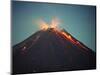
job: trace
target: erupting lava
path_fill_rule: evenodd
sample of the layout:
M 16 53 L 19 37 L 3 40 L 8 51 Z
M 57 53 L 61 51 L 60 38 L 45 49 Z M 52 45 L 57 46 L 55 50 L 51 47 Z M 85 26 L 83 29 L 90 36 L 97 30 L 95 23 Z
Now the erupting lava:
M 73 38 L 72 37 L 70 34 L 65 33 L 65 32 L 60 30 L 59 27 L 59 23 L 60 23 L 58 19 L 57 18 L 53 18 L 50 24 L 47 24 L 45 21 L 41 20 L 39 21 L 40 29 L 44 31 L 45 31 L 50 28 L 55 30 L 55 32 L 59 32 L 61 35 L 62 36 L 66 39 L 67 39 L 75 45 L 79 45 L 79 46 L 84 48 L 78 41 Z M 86 49 L 86 48 L 85 47 L 85 49 Z
M 39 25 L 40 25 L 40 29 L 43 30 L 47 30 L 49 27 L 47 23 L 42 20 L 40 20 Z
M 58 28 L 59 23 L 60 23 L 58 19 L 57 18 L 53 18 L 55 19 L 52 19 L 50 26 L 50 28 Z
M 57 18 L 53 18 L 50 24 L 48 24 L 42 20 L 39 21 L 39 25 L 41 30 L 48 30 L 46 29 L 51 28 L 58 29 L 59 21 Z

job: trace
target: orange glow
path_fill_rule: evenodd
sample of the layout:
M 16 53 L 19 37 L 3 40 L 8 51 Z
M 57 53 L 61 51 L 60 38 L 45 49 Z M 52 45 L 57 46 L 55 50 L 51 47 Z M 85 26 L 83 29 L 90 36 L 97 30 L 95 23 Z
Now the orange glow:
M 86 50 L 88 49 L 82 45 L 79 41 L 74 41 L 74 39 L 69 35 L 68 35 L 64 32 L 62 32 L 62 33 L 65 38 L 70 40 L 74 45 L 79 45 L 77 46 L 85 49 Z
M 62 33 L 66 38 L 71 39 L 71 36 L 66 34 L 67 33 L 63 32 Z
M 77 44 L 76 43 L 71 36 L 72 35 L 68 35 L 64 32 L 62 32 L 63 36 L 67 39 L 69 39 L 73 44 Z
M 52 19 L 50 26 L 50 28 L 58 28 L 59 22 L 59 21 L 56 17 Z
M 42 20 L 39 21 L 40 29 L 45 30 L 47 30 L 49 27 L 47 23 Z
M 42 30 L 47 30 L 48 28 L 48 26 L 46 25 L 44 25 L 42 26 L 41 27 Z
M 67 38 L 72 39 L 70 35 L 67 36 L 69 37 Z
M 51 28 L 58 29 L 59 21 L 55 16 L 51 21 L 51 23 L 49 24 L 44 21 L 41 19 L 37 22 L 39 26 L 40 29 L 43 30 L 48 30 L 46 29 Z

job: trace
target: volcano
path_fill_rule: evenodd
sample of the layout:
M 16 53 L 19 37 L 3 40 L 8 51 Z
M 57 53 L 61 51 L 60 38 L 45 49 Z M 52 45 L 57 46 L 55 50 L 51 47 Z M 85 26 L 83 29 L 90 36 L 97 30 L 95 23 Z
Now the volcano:
M 12 63 L 13 63 L 12 69 L 13 74 L 20 74 L 33 73 L 50 72 L 64 71 L 77 70 L 95 69 L 96 67 L 96 53 L 82 43 L 78 40 L 76 39 L 69 33 L 65 30 L 64 29 L 60 30 L 58 30 L 54 28 L 47 28 L 46 30 L 42 30 L 38 31 L 34 34 L 30 36 L 30 37 L 14 46 L 13 47 L 13 59 Z

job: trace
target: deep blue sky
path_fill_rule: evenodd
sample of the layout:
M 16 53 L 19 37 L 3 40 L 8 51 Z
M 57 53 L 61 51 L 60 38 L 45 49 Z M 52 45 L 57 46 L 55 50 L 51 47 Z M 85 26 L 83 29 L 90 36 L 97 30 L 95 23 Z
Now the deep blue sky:
M 60 27 L 65 29 L 70 33 L 77 39 L 82 42 L 87 46 L 93 50 L 94 52 L 95 50 L 95 45 L 96 39 L 95 41 L 96 37 L 95 38 L 96 31 L 95 33 L 96 25 L 96 20 L 95 22 L 96 16 L 96 7 L 94 6 L 86 6 L 80 5 L 64 4 L 54 4 L 42 3 L 28 2 L 16 1 L 12 1 L 12 45 L 14 45 L 22 41 L 27 38 L 34 33 L 39 30 L 38 25 L 34 22 L 41 18 L 47 22 L 48 23 L 50 23 L 52 18 L 55 17 L 59 18 L 61 22 L 60 25 Z

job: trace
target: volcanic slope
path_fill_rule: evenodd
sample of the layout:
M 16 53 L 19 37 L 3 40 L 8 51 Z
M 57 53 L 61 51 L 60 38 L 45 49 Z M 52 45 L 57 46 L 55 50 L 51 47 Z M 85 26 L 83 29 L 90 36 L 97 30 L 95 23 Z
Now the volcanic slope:
M 48 72 L 62 71 L 77 70 L 94 69 L 96 68 L 96 53 L 79 41 L 72 36 L 67 31 L 63 30 L 58 30 L 51 28 L 46 29 L 48 30 L 41 30 L 37 32 L 25 40 L 18 44 L 14 46 L 13 47 L 13 64 L 12 71 L 13 69 L 13 74 L 20 74 L 31 73 Z

